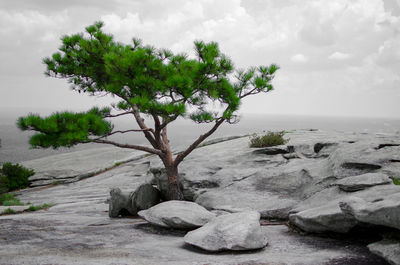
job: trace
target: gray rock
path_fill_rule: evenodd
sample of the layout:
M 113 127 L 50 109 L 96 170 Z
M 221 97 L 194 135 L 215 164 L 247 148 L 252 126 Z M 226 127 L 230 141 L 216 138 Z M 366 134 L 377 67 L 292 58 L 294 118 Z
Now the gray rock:
M 215 214 L 208 211 L 203 207 L 197 204 L 192 202 L 182 201 L 169 201 L 158 204 L 149 209 L 138 212 L 138 215 L 146 220 L 150 223 L 156 225 L 164 227 L 180 229 L 186 229 L 188 230 L 197 228 L 205 224 L 215 218 Z
M 133 192 L 123 192 L 118 188 L 114 188 L 109 191 L 111 196 L 108 201 L 109 205 L 109 216 L 113 218 L 120 216 L 132 215 L 132 216 L 136 215 L 138 211 L 147 209 L 159 203 L 160 201 L 160 192 L 150 184 L 142 184 Z
M 384 258 L 386 261 L 393 265 L 400 265 L 400 242 L 394 240 L 386 239 L 381 241 L 373 243 L 368 245 L 368 249 L 373 253 Z
M 392 181 L 387 175 L 380 173 L 367 173 L 361 175 L 344 178 L 340 180 L 336 183 L 339 187 L 342 190 L 350 192 L 355 191 L 362 190 L 369 187 L 373 186 L 386 184 L 391 183 L 392 183 Z
M 379 141 L 382 141 L 377 137 L 371 137 L 367 140 L 363 140 L 352 144 L 343 144 L 328 157 L 335 176 L 341 178 L 351 176 L 360 175 L 366 173 L 376 172 L 389 163 L 400 160 L 400 146 L 392 146 L 378 149 Z
M 188 244 L 192 245 L 211 252 L 226 250 L 246 250 L 259 249 L 265 247 L 267 244 L 267 240 L 265 235 L 262 230 L 259 222 L 260 218 L 260 213 L 253 211 L 221 215 L 217 217 L 212 221 L 200 228 L 190 232 L 184 237 L 184 241 Z
M 138 151 L 113 147 L 102 147 L 98 148 L 85 150 L 69 153 L 59 154 L 51 156 L 23 162 L 21 164 L 28 168 L 31 168 L 35 170 L 35 174 L 29 178 L 31 187 L 42 186 L 58 183 L 72 183 L 92 176 L 108 168 L 112 167 L 117 163 L 137 160 L 138 159 L 143 158 L 143 153 Z
M 336 203 L 335 201 L 326 205 L 305 210 L 289 216 L 290 223 L 300 228 L 305 231 L 310 232 L 314 232 L 319 233 L 331 231 L 341 233 L 346 233 L 358 223 L 356 219 L 351 215 L 343 213 L 340 208 L 337 201 Z
M 398 193 L 388 195 L 382 194 L 383 197 L 374 201 L 369 202 L 361 198 L 357 197 L 351 197 L 347 199 L 340 203 L 340 207 L 344 213 L 351 214 L 356 219 L 361 222 L 377 225 L 381 225 L 390 227 L 400 229 L 400 192 Z
M 22 212 L 26 210 L 31 206 L 29 205 L 25 205 L 21 206 L 0 206 L 0 214 L 7 210 L 8 209 L 10 209 L 16 212 L 17 213 Z
M 133 200 L 134 192 L 123 192 L 118 188 L 114 188 L 110 190 L 109 207 L 109 217 L 114 218 L 115 218 L 121 215 L 135 215 L 137 214 L 137 210 L 136 206 L 133 202 Z
M 142 184 L 135 190 L 133 198 L 137 211 L 148 209 L 159 203 L 161 198 L 160 195 L 160 191 L 149 184 Z
M 183 246 L 184 231 L 168 230 L 149 224 L 140 218 L 126 218 L 110 219 L 107 212 L 108 206 L 104 202 L 111 187 L 123 187 L 124 190 L 133 191 L 142 183 L 146 182 L 145 173 L 148 167 L 142 162 L 149 162 L 152 167 L 161 166 L 158 157 L 150 156 L 135 163 L 131 162 L 71 184 L 27 189 L 16 192 L 18 198 L 23 202 L 30 202 L 35 205 L 46 203 L 57 204 L 48 210 L 14 215 L 0 216 L 0 264 L 11 264 L 147 264 L 152 265 L 183 264 L 262 264 L 267 262 L 273 264 L 303 265 L 314 264 L 363 264 L 386 265 L 386 261 L 368 251 L 365 245 L 357 241 L 343 241 L 337 238 L 322 237 L 298 234 L 291 231 L 284 225 L 271 225 L 261 226 L 261 230 L 268 238 L 268 247 L 260 251 L 254 251 L 232 255 L 208 255 Z M 210 199 L 216 207 L 225 205 L 233 210 L 239 210 L 241 205 L 272 211 L 277 208 L 272 204 L 292 199 L 292 211 L 300 212 L 312 208 L 323 206 L 332 201 L 340 201 L 351 195 L 359 197 L 370 202 L 398 192 L 400 187 L 395 185 L 380 185 L 352 193 L 345 192 L 329 185 L 344 177 L 366 173 L 359 170 L 343 169 L 343 175 L 337 174 L 331 159 L 316 156 L 314 150 L 315 143 L 328 141 L 338 143 L 336 151 L 344 146 L 364 141 L 377 142 L 371 146 L 371 156 L 376 152 L 389 152 L 393 158 L 381 160 L 381 171 L 391 177 L 398 176 L 400 163 L 392 161 L 397 159 L 391 146 L 376 149 L 380 143 L 390 143 L 391 136 L 365 134 L 312 132 L 295 131 L 289 135 L 290 139 L 289 145 L 294 145 L 296 154 L 301 158 L 282 161 L 282 155 L 254 155 L 248 147 L 248 139 L 242 138 L 196 149 L 182 164 L 180 170 L 191 183 L 194 197 L 207 193 L 224 198 L 223 204 Z M 48 170 L 57 170 L 54 156 L 42 161 Z M 89 165 L 96 162 L 97 157 L 81 156 L 79 163 Z M 334 146 L 322 148 L 317 154 L 320 155 Z M 295 147 L 304 145 L 303 153 Z M 254 197 L 245 197 L 254 192 L 258 195 Z M 262 194 L 274 195 L 273 199 Z M 208 187 L 202 183 L 214 183 Z M 232 201 L 240 194 L 240 200 Z M 393 142 L 398 142 L 399 133 Z M 309 151 L 310 158 L 304 158 Z

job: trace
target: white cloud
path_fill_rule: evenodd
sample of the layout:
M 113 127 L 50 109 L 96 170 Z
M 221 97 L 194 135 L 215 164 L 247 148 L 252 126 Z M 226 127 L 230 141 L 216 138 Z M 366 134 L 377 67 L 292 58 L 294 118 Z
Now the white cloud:
M 301 63 L 307 62 L 308 60 L 308 58 L 302 54 L 297 54 L 291 57 L 291 61 Z
M 351 55 L 347 53 L 337 52 L 335 52 L 330 55 L 329 56 L 328 58 L 332 60 L 345 60 L 351 57 Z
M 376 103 L 375 110 L 367 108 L 374 99 L 373 93 L 386 89 L 385 94 L 393 100 L 389 95 L 399 83 L 400 48 L 400 19 L 396 12 L 395 0 L 335 0 L 331 1 L 309 0 L 300 1 L 290 0 L 253 1 L 227 0 L 156 0 L 140 1 L 112 0 L 106 4 L 96 4 L 95 0 L 64 1 L 62 5 L 56 5 L 51 1 L 36 1 L 20 0 L 21 5 L 7 3 L 10 9 L 0 8 L 0 77 L 26 73 L 40 76 L 44 69 L 41 63 L 42 57 L 50 55 L 60 44 L 59 37 L 63 35 L 83 31 L 85 26 L 101 18 L 105 23 L 105 30 L 114 35 L 117 41 L 130 42 L 132 37 L 142 38 L 145 43 L 160 47 L 170 48 L 175 52 L 190 52 L 193 47 L 193 41 L 199 39 L 218 42 L 222 51 L 232 58 L 236 66 L 240 68 L 255 65 L 277 63 L 281 66 L 274 83 L 276 89 L 273 93 L 274 103 L 269 106 L 261 103 L 257 111 L 274 112 L 278 111 L 310 113 L 318 112 L 312 102 L 323 102 L 330 99 L 338 100 L 348 96 L 347 105 L 341 108 L 332 103 L 323 113 L 334 113 L 338 111 L 352 112 L 350 104 L 355 104 L 365 111 L 365 115 L 376 113 L 399 113 L 400 105 L 396 110 L 393 104 Z M 258 105 L 243 103 L 244 110 L 254 109 Z M 0 104 L 20 104 L 16 102 L 0 100 Z M 288 107 L 284 110 L 278 107 L 283 104 Z M 45 98 L 45 93 L 36 99 Z M 31 83 L 26 83 L 25 87 L 30 87 Z M 292 104 L 284 104 L 288 100 Z

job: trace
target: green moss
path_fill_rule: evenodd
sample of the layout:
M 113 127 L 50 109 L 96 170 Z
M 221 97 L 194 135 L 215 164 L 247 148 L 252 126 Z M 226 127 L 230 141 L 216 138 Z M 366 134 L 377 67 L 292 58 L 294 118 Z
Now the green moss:
M 45 204 L 47 203 L 37 206 L 33 206 L 33 205 L 29 207 L 26 211 L 35 211 L 43 209 L 47 209 L 55 205 L 51 204 Z
M 400 185 L 400 178 L 393 178 L 393 183 L 396 185 Z
M 283 137 L 285 133 L 284 131 L 279 131 L 281 132 L 268 132 L 267 134 L 259 136 L 260 135 L 254 134 L 250 136 L 250 141 L 249 146 L 253 148 L 260 147 L 268 147 L 286 144 L 289 140 L 288 139 L 284 139 Z
M 14 214 L 18 213 L 14 210 L 10 208 L 8 208 L 2 212 L 0 213 L 3 214 Z
M 14 194 L 10 193 L 5 193 L 7 194 L 1 194 L 0 197 L 0 205 L 6 206 L 23 205 L 25 205 L 21 202 L 20 202 L 18 198 L 15 198 Z

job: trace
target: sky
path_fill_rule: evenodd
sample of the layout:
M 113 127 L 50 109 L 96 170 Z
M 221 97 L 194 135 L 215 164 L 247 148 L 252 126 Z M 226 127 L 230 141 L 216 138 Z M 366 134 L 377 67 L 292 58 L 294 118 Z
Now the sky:
M 269 93 L 246 98 L 241 105 L 240 113 L 365 117 L 400 118 L 400 0 L 333 0 L 329 1 L 313 0 L 190 0 L 110 0 L 106 1 L 86 0 L 0 0 L 0 110 L 8 107 L 27 108 L 35 113 L 44 108 L 51 110 L 86 110 L 95 105 L 102 106 L 114 101 L 108 97 L 88 97 L 70 90 L 66 80 L 45 77 L 42 59 L 56 52 L 61 43 L 60 39 L 63 35 L 82 32 L 86 26 L 100 20 L 105 23 L 104 31 L 114 35 L 117 41 L 129 43 L 133 37 L 141 38 L 145 44 L 171 49 L 175 52 L 193 52 L 193 40 L 217 41 L 221 50 L 233 60 L 235 67 L 244 69 L 248 67 L 276 63 L 281 67 L 273 81 L 275 90 Z

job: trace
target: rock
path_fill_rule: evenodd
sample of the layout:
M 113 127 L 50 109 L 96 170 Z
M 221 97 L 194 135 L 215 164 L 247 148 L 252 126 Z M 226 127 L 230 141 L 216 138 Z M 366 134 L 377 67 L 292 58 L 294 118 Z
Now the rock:
M 215 214 L 208 211 L 203 207 L 197 204 L 192 202 L 182 201 L 168 201 L 159 204 L 149 209 L 138 212 L 139 216 L 143 218 L 152 224 L 164 227 L 189 230 L 197 228 L 205 224 L 215 218 Z
M 335 201 L 326 205 L 305 210 L 289 216 L 290 223 L 300 228 L 305 231 L 310 232 L 314 232 L 319 233 L 331 231 L 341 233 L 346 233 L 352 229 L 357 223 L 356 219 L 351 215 L 343 213 L 340 208 L 337 201 L 336 203 Z
M 132 199 L 134 195 L 134 192 L 124 193 L 118 188 L 114 188 L 110 190 L 109 209 L 109 217 L 114 218 L 115 218 L 121 215 L 123 216 L 128 215 L 135 215 L 137 214 L 137 210 L 135 204 L 134 204 Z
M 149 184 L 142 184 L 135 190 L 133 198 L 134 203 L 136 207 L 137 211 L 144 210 L 148 209 L 159 203 L 161 198 L 160 193 L 160 191 Z
M 142 184 L 133 192 L 127 193 L 123 193 L 119 188 L 115 188 L 111 189 L 110 193 L 111 197 L 109 199 L 109 216 L 113 218 L 117 217 L 120 215 L 124 216 L 129 215 L 135 216 L 138 211 L 147 209 L 155 205 L 160 202 L 160 192 L 150 184 Z
M 375 148 L 380 140 L 376 137 L 370 137 L 370 139 L 361 141 L 351 144 L 342 144 L 328 158 L 331 164 L 333 170 L 333 174 L 337 177 L 340 178 L 368 173 L 376 172 L 386 165 L 400 159 L 400 146 L 391 146 L 379 149 Z
M 347 199 L 340 203 L 340 207 L 342 211 L 353 216 L 357 220 L 361 222 L 370 224 L 387 226 L 390 227 L 400 229 L 400 192 L 398 193 L 388 195 L 382 194 L 383 197 L 370 202 L 358 197 L 351 197 Z
M 99 148 L 91 149 L 68 153 L 60 154 L 22 162 L 21 164 L 27 168 L 31 168 L 35 170 L 35 174 L 29 178 L 31 187 L 42 186 L 58 183 L 72 183 L 92 176 L 108 168 L 112 167 L 117 163 L 131 161 L 143 158 L 143 154 L 142 152 L 114 147 L 101 147 Z
M 384 258 L 386 261 L 393 265 L 400 265 L 400 242 L 395 240 L 386 239 L 381 241 L 373 243 L 368 245 L 368 249 L 373 253 Z
M 400 193 L 400 187 L 392 184 L 369 187 L 371 188 L 350 193 L 343 191 L 337 186 L 335 186 L 328 188 L 316 193 L 300 203 L 290 211 L 290 223 L 303 229 L 312 232 L 317 232 L 330 231 L 344 233 L 352 228 L 354 220 L 356 224 L 366 221 L 366 219 L 357 218 L 351 211 L 343 211 L 344 202 L 350 202 L 354 200 L 354 198 L 366 203 L 376 203 L 383 200 L 387 197 L 396 196 Z M 332 221 L 328 220 L 333 217 Z
M 339 187 L 342 190 L 350 192 L 355 191 L 362 190 L 369 187 L 379 185 L 391 183 L 392 181 L 387 175 L 380 173 L 367 173 L 361 175 L 344 178 L 340 180 L 336 183 Z
M 8 209 L 10 209 L 15 212 L 18 213 L 22 212 L 26 210 L 31 206 L 29 205 L 25 205 L 21 206 L 0 206 L 0 214 L 1 214 Z
M 293 148 L 288 148 L 290 147 L 283 145 L 279 145 L 281 146 L 276 146 L 263 148 L 255 150 L 253 153 L 259 155 L 273 155 L 282 154 L 286 154 L 290 153 L 294 151 Z
M 265 234 L 263 233 L 259 222 L 260 218 L 260 214 L 255 211 L 244 212 L 221 215 L 217 217 L 212 221 L 206 224 L 202 227 L 188 233 L 184 238 L 185 243 L 195 246 L 208 251 L 237 250 L 235 251 L 258 249 L 265 247 L 267 244 L 267 240 Z

